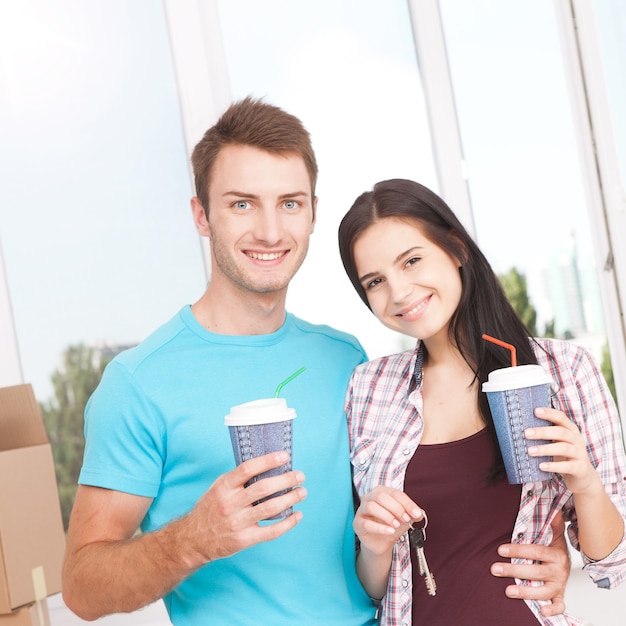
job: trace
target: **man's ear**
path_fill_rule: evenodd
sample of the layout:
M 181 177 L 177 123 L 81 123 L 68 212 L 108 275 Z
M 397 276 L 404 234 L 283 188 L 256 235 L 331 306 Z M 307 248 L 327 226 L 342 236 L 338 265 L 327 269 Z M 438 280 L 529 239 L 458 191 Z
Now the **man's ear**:
M 211 234 L 206 212 L 200 200 L 197 196 L 193 196 L 190 201 L 191 205 L 194 223 L 199 234 L 206 237 L 211 237 Z

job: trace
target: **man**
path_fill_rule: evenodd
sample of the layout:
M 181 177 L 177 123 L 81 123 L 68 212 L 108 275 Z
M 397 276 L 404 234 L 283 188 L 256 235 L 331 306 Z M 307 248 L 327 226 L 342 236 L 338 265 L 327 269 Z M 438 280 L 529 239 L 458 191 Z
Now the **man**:
M 298 119 L 273 106 L 249 98 L 231 106 L 197 145 L 192 156 L 197 196 L 190 201 L 198 233 L 210 239 L 212 278 L 204 294 L 135 348 L 118 356 L 108 367 L 86 410 L 86 449 L 80 483 L 71 519 L 63 575 L 63 599 L 78 616 L 91 620 L 110 613 L 132 611 L 163 597 L 172 622 L 177 626 L 216 624 L 289 624 L 360 625 L 374 623 L 375 608 L 356 578 L 350 469 L 343 402 L 351 369 L 367 358 L 358 342 L 350 335 L 302 321 L 284 310 L 288 284 L 304 260 L 315 223 L 317 165 L 308 134 Z M 273 454 L 251 460 L 234 469 L 232 448 L 223 419 L 232 405 L 271 396 L 277 384 L 303 365 L 307 370 L 282 390 L 289 405 L 297 410 L 293 436 L 294 470 L 244 487 L 251 477 L 286 463 L 286 454 Z M 559 597 L 567 574 L 564 552 L 532 545 L 533 554 L 525 554 L 521 546 L 509 546 L 510 555 L 543 560 L 543 565 L 514 566 L 503 562 L 497 575 L 533 577 L 547 582 L 544 588 L 515 587 L 519 593 Z M 294 514 L 276 523 L 261 522 L 293 505 Z M 287 493 L 253 506 L 260 498 L 283 490 Z

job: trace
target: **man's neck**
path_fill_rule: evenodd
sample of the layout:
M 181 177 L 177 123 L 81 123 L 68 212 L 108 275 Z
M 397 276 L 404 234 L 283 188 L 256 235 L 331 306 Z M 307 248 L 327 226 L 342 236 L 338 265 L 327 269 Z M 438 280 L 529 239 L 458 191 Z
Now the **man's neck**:
M 208 288 L 199 300 L 191 307 L 196 320 L 205 328 L 215 333 L 229 335 L 256 335 L 269 334 L 277 331 L 284 323 L 286 315 L 285 305 L 286 297 L 286 292 L 261 294 L 232 292 L 225 292 L 221 290 L 212 289 L 210 283 Z

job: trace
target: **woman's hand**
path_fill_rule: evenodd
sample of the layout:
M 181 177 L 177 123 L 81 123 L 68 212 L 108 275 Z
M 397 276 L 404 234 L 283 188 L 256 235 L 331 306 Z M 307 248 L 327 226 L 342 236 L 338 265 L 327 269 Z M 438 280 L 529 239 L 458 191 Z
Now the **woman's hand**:
M 424 516 L 423 512 L 404 492 L 384 486 L 378 486 L 362 498 L 353 523 L 354 530 L 361 542 L 361 548 L 357 556 L 357 572 L 360 580 L 370 597 L 382 599 L 387 589 L 393 553 L 393 547 L 396 542 L 408 529 L 413 522 L 420 521 Z
M 569 490 L 576 494 L 582 494 L 597 490 L 602 484 L 587 454 L 585 441 L 575 423 L 568 418 L 562 411 L 549 408 L 536 408 L 535 413 L 536 417 L 549 421 L 552 426 L 530 428 L 525 431 L 525 437 L 530 440 L 539 439 L 552 441 L 552 443 L 528 447 L 529 456 L 553 456 L 553 462 L 542 462 L 539 467 L 544 471 L 557 473 L 562 475 Z
M 576 424 L 568 419 L 563 412 L 549 408 L 539 408 L 534 411 L 536 416 L 551 422 L 553 426 L 537 427 L 525 430 L 525 435 L 528 440 L 539 439 L 552 440 L 552 443 L 528 447 L 528 451 L 531 456 L 553 456 L 553 462 L 540 462 L 540 466 L 544 471 L 559 473 L 563 478 L 568 488 L 575 495 L 575 507 L 578 524 L 578 539 L 581 550 L 591 559 L 597 561 L 603 559 L 611 553 L 624 537 L 624 521 L 619 511 L 609 497 L 587 454 L 585 442 Z
M 406 532 L 412 523 L 422 520 L 424 516 L 421 508 L 403 492 L 389 487 L 378 486 L 364 496 L 356 513 L 353 525 L 354 530 L 361 542 L 361 547 L 376 555 L 381 555 L 391 550 L 400 536 Z

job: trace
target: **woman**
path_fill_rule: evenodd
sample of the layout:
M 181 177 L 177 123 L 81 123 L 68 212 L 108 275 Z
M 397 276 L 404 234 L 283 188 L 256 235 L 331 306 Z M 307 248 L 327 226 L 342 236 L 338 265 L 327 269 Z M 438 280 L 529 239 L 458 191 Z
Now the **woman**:
M 339 227 L 340 252 L 347 274 L 363 301 L 385 326 L 417 339 L 416 349 L 369 362 L 355 369 L 348 392 L 347 405 L 355 485 L 361 499 L 353 525 L 362 545 L 357 562 L 360 579 L 372 597 L 382 599 L 381 624 L 456 624 L 580 624 L 570 616 L 543 617 L 539 601 L 510 601 L 503 590 L 508 581 L 491 576 L 489 567 L 497 558 L 497 545 L 510 542 L 550 544 L 552 520 L 562 509 L 572 544 L 581 550 L 587 572 L 601 588 L 617 585 L 626 571 L 626 541 L 624 534 L 626 464 L 619 418 L 611 396 L 594 360 L 582 347 L 556 340 L 532 339 L 507 300 L 497 278 L 483 254 L 443 200 L 420 184 L 405 179 L 379 182 L 372 191 L 359 196 Z M 482 339 L 484 333 L 516 346 L 518 364 L 541 364 L 556 382 L 552 405 L 535 412 L 552 425 L 525 432 L 526 439 L 545 439 L 552 443 L 530 446 L 531 455 L 555 457 L 541 468 L 555 475 L 550 481 L 515 486 L 507 482 L 488 403 L 480 388 L 492 370 L 512 365 L 508 351 Z M 410 525 L 423 526 L 424 510 L 429 518 L 424 553 L 437 585 L 436 595 L 430 595 L 420 575 L 417 559 L 407 540 Z

